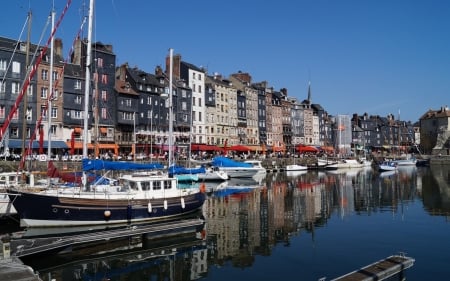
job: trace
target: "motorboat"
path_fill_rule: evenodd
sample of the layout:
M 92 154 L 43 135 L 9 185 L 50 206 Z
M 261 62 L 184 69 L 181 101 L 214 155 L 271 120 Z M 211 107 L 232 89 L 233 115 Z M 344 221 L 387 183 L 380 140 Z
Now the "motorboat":
M 257 174 L 266 174 L 266 169 L 262 166 L 262 162 L 259 160 L 247 160 L 242 162 L 233 160 L 222 156 L 218 156 L 213 159 L 212 163 L 211 163 L 213 167 L 218 169 L 218 170 L 226 172 L 230 178 L 248 178 L 252 177 Z
M 396 162 L 394 161 L 388 160 L 386 160 L 378 164 L 378 170 L 381 171 L 392 171 L 397 170 L 398 166 Z

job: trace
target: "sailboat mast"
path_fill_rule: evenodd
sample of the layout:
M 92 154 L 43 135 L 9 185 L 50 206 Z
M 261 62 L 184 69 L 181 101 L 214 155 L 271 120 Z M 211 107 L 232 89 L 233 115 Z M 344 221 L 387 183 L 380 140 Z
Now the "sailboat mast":
M 47 148 L 47 156 L 48 162 L 51 158 L 51 129 L 52 123 L 51 125 L 52 111 L 52 101 L 54 93 L 53 79 L 54 49 L 54 34 L 51 35 L 50 52 L 50 56 L 49 79 L 49 85 L 50 91 L 49 93 L 50 95 L 48 99 L 47 114 L 48 121 L 47 138 L 48 147 Z M 52 22 L 52 26 L 51 29 L 53 33 L 55 22 L 55 12 L 53 7 L 52 6 L 51 18 Z M 40 133 L 42 133 L 41 130 Z
M 88 158 L 88 152 L 87 148 L 88 142 L 88 123 L 89 113 L 88 115 L 89 107 L 89 103 L 90 81 L 90 75 L 91 59 L 92 45 L 91 41 L 92 35 L 93 13 L 94 4 L 94 0 L 90 0 L 90 3 L 88 15 L 88 37 L 86 42 L 87 48 L 86 61 L 85 80 L 84 113 L 83 142 L 83 151 L 82 158 Z
M 22 135 L 22 156 L 25 160 L 25 146 L 26 132 L 27 124 L 26 120 L 27 115 L 28 99 L 27 94 L 24 95 L 23 112 Z M 27 40 L 26 47 L 26 58 L 25 66 L 27 70 L 26 72 L 28 76 L 29 64 L 29 59 L 30 43 L 32 16 L 32 14 L 31 9 L 28 14 L 29 19 L 28 24 Z
M 172 137 L 173 133 L 173 116 L 172 95 L 172 88 L 173 68 L 173 50 L 171 47 L 169 50 L 169 103 L 169 132 L 168 141 L 169 139 L 168 167 L 171 167 L 173 158 L 173 141 Z

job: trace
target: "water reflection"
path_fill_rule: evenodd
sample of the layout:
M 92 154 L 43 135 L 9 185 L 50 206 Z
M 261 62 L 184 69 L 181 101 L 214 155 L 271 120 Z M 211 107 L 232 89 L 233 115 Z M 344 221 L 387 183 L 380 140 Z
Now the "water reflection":
M 248 183 L 234 181 L 212 187 L 208 199 L 204 204 L 203 213 L 206 220 L 206 236 L 203 240 L 191 235 L 157 240 L 136 240 L 132 237 L 121 244 L 108 243 L 100 247 L 83 247 L 71 252 L 48 255 L 43 259 L 32 259 L 26 262 L 40 270 L 43 280 L 94 280 L 120 279 L 125 280 L 189 280 L 202 279 L 215 280 L 208 273 L 212 266 L 220 266 L 222 271 L 228 268 L 248 268 L 253 266 L 257 256 L 273 256 L 276 245 L 289 246 L 294 238 L 303 232 L 313 237 L 319 228 L 324 228 L 333 219 L 345 220 L 354 215 L 370 217 L 374 214 L 390 212 L 395 216 L 403 216 L 408 206 L 418 199 L 423 201 L 424 208 L 430 215 L 448 218 L 450 211 L 450 169 L 446 167 L 403 167 L 392 173 L 382 173 L 367 168 L 331 171 L 311 171 L 292 174 L 280 173 L 267 175 L 264 180 L 249 188 L 218 196 L 219 186 L 244 186 Z

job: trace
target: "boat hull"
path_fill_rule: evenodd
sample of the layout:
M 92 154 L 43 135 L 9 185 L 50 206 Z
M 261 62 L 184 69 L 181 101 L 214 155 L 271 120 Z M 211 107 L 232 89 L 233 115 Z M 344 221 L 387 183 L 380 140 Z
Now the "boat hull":
M 203 205 L 205 198 L 205 194 L 201 192 L 190 194 L 183 196 L 164 199 L 165 198 L 151 199 L 133 199 L 132 197 L 121 199 L 79 198 L 75 196 L 54 196 L 37 193 L 20 191 L 15 189 L 8 190 L 10 199 L 18 213 L 21 227 L 43 227 L 68 226 L 110 225 L 168 220 L 197 211 Z

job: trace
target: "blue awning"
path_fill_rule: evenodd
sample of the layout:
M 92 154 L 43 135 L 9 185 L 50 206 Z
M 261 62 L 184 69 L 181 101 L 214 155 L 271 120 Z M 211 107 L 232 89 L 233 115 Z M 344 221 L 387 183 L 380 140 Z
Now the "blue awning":
M 62 141 L 58 141 L 54 140 L 56 141 L 51 141 L 51 149 L 68 149 L 66 142 Z M 22 140 L 12 139 L 11 138 L 8 142 L 8 147 L 13 149 L 22 148 Z M 34 149 L 38 149 L 39 147 L 39 141 L 35 140 L 32 144 L 32 148 Z M 43 144 L 43 148 L 48 148 L 48 141 L 44 141 Z M 28 139 L 26 142 L 25 140 L 25 147 L 27 148 L 29 143 Z M 6 147 L 6 142 L 4 144 Z

